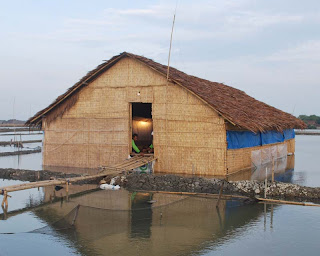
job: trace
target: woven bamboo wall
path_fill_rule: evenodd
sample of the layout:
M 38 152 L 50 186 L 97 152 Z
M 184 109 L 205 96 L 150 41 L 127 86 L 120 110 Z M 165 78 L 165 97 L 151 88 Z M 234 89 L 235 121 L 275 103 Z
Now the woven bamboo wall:
M 191 174 L 193 173 L 201 175 L 220 175 L 224 174 L 225 146 L 225 141 L 224 120 L 218 116 L 215 112 L 190 93 L 180 87 L 172 85 L 154 88 L 153 116 L 155 153 L 159 158 L 156 167 L 156 171 L 163 172 L 169 172 L 173 170 L 178 173 Z
M 270 147 L 276 144 L 269 144 L 271 145 L 266 145 L 264 146 L 247 148 L 237 149 L 227 150 L 227 173 L 230 174 L 234 173 L 240 170 L 246 169 L 251 167 L 251 153 L 252 151 Z M 276 143 L 278 144 L 282 144 L 286 143 L 287 147 L 288 153 L 294 153 L 295 147 L 295 139 L 291 139 L 282 143 Z
M 131 149 L 130 102 L 137 102 L 152 103 L 155 154 L 158 158 L 155 170 L 159 172 L 213 175 L 225 175 L 226 138 L 223 118 L 219 117 L 217 113 L 191 93 L 177 85 L 167 84 L 166 78 L 148 67 L 132 59 L 127 58 L 120 61 L 102 75 L 79 92 L 79 98 L 75 105 L 65 114 L 45 127 L 44 154 L 43 165 L 48 166 L 66 166 L 95 168 L 101 165 L 108 165 L 124 160 L 128 155 Z

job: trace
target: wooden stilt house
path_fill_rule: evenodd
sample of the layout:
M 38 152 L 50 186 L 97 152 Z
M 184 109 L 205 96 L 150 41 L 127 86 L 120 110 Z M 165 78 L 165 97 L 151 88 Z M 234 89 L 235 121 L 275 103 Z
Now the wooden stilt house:
M 36 114 L 27 121 L 27 126 L 40 126 L 44 131 L 43 166 L 53 166 L 94 168 L 103 165 L 109 165 L 125 160 L 132 150 L 132 133 L 138 133 L 140 140 L 140 147 L 147 147 L 152 141 L 151 131 L 153 131 L 154 154 L 158 159 L 155 166 L 155 172 L 209 175 L 226 175 L 251 166 L 254 151 L 270 148 L 279 145 L 286 145 L 286 153 L 294 153 L 295 140 L 293 128 L 305 128 L 305 124 L 293 116 L 252 98 L 242 91 L 220 83 L 213 82 L 188 75 L 172 67 L 167 81 L 167 67 L 144 57 L 125 52 L 110 59 L 90 72 L 47 107 Z

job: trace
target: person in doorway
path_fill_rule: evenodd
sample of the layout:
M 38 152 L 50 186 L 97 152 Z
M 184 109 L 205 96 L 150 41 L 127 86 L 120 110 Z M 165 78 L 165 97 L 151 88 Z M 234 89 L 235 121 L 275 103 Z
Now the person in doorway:
M 150 147 L 149 145 L 148 153 L 154 153 L 153 139 L 153 130 L 151 134 L 152 138 L 152 141 Z
M 138 136 L 137 134 L 133 134 L 132 139 L 132 151 L 138 154 L 142 154 L 140 150 L 137 146 L 136 143 L 138 140 Z

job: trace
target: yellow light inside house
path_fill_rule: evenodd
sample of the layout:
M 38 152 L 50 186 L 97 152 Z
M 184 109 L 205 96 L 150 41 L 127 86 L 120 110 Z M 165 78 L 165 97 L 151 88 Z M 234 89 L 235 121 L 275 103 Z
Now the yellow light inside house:
M 138 123 L 142 126 L 147 126 L 148 124 L 149 123 L 145 121 L 141 121 Z

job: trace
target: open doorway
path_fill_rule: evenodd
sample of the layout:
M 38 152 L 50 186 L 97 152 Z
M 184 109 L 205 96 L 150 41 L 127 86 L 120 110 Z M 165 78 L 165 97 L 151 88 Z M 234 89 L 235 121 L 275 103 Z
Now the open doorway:
M 152 131 L 153 133 L 152 111 L 152 104 L 150 103 L 132 103 L 132 135 L 137 133 L 138 137 L 138 138 L 135 142 L 136 146 L 138 147 L 140 152 L 147 153 L 153 153 L 153 146 L 149 146 L 154 144 L 153 143 L 153 138 Z M 138 153 L 134 151 L 136 150 L 131 149 L 133 153 Z

